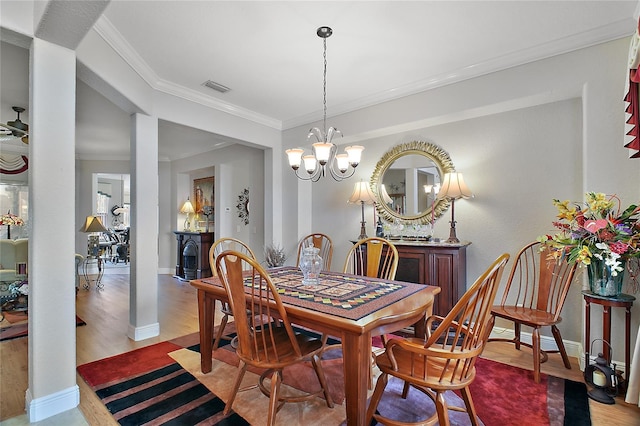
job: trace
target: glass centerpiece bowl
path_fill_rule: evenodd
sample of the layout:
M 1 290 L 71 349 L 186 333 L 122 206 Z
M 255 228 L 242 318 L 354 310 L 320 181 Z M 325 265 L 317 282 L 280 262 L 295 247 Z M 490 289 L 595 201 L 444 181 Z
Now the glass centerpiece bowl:
M 625 268 L 632 268 L 630 260 L 640 258 L 640 208 L 636 205 L 631 205 L 622 211 L 620 199 L 614 195 L 609 196 L 603 193 L 587 192 L 585 203 L 579 203 L 554 199 L 553 203 L 558 210 L 558 221 L 553 222 L 554 227 L 559 231 L 555 234 L 538 237 L 544 248 L 548 247 L 555 258 L 567 256 L 568 262 L 577 262 L 582 267 L 587 267 L 590 287 L 593 293 L 601 296 L 616 297 L 621 293 Z M 638 286 L 635 270 L 631 275 L 633 292 L 637 292 Z
M 319 248 L 312 246 L 308 246 L 303 248 L 299 266 L 303 274 L 303 285 L 317 285 L 319 282 L 319 278 L 323 265 L 323 260 L 321 256 L 319 256 Z

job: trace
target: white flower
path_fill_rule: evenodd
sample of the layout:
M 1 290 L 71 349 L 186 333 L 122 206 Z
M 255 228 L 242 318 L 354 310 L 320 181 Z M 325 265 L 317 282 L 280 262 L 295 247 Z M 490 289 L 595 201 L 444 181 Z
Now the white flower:
M 610 267 L 612 276 L 617 276 L 619 272 L 620 272 L 624 271 L 619 260 L 620 255 L 616 253 L 610 252 L 609 252 L 607 257 L 605 260 L 605 264 Z

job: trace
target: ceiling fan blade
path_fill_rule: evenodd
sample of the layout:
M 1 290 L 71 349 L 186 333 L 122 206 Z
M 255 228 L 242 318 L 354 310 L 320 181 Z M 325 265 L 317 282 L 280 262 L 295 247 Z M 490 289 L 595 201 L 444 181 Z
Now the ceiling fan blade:
M 12 126 L 7 125 L 3 124 L 0 124 L 0 142 L 4 142 L 13 141 L 19 139 L 24 143 L 28 144 L 29 137 L 27 133 L 13 129 Z
M 19 137 L 25 136 L 28 135 L 28 127 L 25 123 L 13 121 L 11 121 L 6 124 L 1 125 L 6 128 L 11 130 L 14 136 Z M 18 127 L 15 127 L 17 123 Z

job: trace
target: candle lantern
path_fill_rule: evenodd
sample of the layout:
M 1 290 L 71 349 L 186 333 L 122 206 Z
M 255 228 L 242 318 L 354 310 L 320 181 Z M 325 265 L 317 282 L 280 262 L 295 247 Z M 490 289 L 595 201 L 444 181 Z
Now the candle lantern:
M 588 397 L 598 402 L 605 404 L 615 404 L 614 398 L 617 393 L 617 387 L 616 364 L 610 367 L 603 353 L 599 353 L 594 362 L 589 364 L 589 354 L 587 351 L 586 356 L 586 360 L 588 364 L 584 372 L 584 376 L 586 383 L 594 387 L 594 389 L 588 392 Z M 603 342 L 603 350 L 605 344 L 609 347 L 609 360 L 612 354 L 611 347 L 609 343 L 601 339 L 596 339 L 591 343 L 591 350 L 593 350 L 593 342 L 600 340 Z

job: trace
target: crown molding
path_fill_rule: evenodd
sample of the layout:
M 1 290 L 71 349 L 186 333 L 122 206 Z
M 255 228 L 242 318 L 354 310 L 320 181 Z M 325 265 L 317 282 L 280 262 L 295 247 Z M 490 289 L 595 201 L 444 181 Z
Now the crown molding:
M 499 71 L 559 55 L 626 37 L 631 36 L 635 30 L 637 23 L 632 19 L 624 19 L 608 25 L 602 26 L 596 29 L 549 42 L 464 67 L 460 69 L 438 75 L 432 76 L 426 79 L 368 96 L 354 101 L 332 106 L 329 118 L 407 96 Z M 319 110 L 315 112 L 283 121 L 283 129 L 289 129 L 317 121 L 322 119 L 322 111 Z
M 151 68 L 132 47 L 107 18 L 103 15 L 96 23 L 94 27 L 98 35 L 142 78 L 149 86 L 155 90 L 209 107 L 263 125 L 279 130 L 283 130 L 281 121 L 206 95 L 162 79 Z
M 331 117 L 347 113 L 422 92 L 502 70 L 618 39 L 632 35 L 637 25 L 634 19 L 628 18 L 588 31 L 545 43 L 471 65 L 396 88 L 376 93 L 356 100 L 331 107 Z M 282 121 L 258 113 L 161 79 L 157 75 L 142 59 L 104 15 L 95 24 L 96 32 L 124 59 L 143 80 L 156 90 L 279 130 L 285 130 L 308 124 L 322 119 L 323 114 L 321 110 Z
M 156 86 L 151 86 L 157 90 L 173 96 L 197 103 L 232 115 L 252 121 L 265 126 L 273 128 L 277 130 L 282 130 L 282 122 L 278 120 L 235 105 L 203 94 L 194 90 L 181 86 L 165 80 L 158 80 Z

